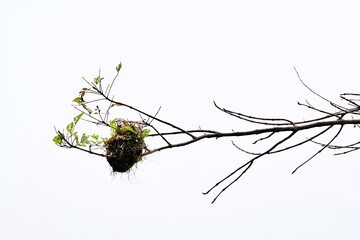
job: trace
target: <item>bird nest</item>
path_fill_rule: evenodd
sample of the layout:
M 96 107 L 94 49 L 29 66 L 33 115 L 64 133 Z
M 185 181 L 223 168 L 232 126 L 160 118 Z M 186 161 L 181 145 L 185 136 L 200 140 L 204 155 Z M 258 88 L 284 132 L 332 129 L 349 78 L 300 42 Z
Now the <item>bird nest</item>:
M 120 119 L 116 121 L 116 128 L 112 137 L 105 142 L 104 146 L 106 150 L 106 157 L 108 162 L 112 168 L 113 172 L 127 172 L 138 162 L 142 160 L 142 153 L 146 146 L 143 138 L 141 134 L 143 125 L 141 123 L 123 120 L 124 119 Z

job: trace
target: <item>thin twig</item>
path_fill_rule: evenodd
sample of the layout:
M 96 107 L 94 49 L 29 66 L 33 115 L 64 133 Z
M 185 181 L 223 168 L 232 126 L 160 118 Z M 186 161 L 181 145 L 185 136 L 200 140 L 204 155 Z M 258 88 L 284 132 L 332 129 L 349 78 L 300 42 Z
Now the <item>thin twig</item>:
M 316 156 L 320 153 L 325 149 L 328 148 L 326 147 L 332 143 L 330 142 L 333 142 L 338 136 L 342 130 L 343 129 L 343 125 L 341 125 L 339 130 L 333 138 L 325 145 L 318 151 L 308 159 L 297 167 L 295 169 L 292 173 L 293 174 L 300 168 L 303 166 Z
M 105 91 L 104 95 L 106 95 L 107 99 L 109 97 L 111 90 L 116 79 L 119 75 L 119 73 L 117 73 L 113 79 L 111 84 L 109 88 L 108 87 L 108 91 L 107 95 Z
M 220 108 L 216 103 L 214 100 L 213 102 L 215 106 L 215 107 L 224 112 L 230 115 L 241 119 L 246 121 L 258 124 L 269 125 L 291 125 L 295 124 L 291 121 L 287 119 L 281 118 L 265 118 L 255 117 L 248 115 L 243 114 L 238 112 L 231 111 L 224 108 Z M 287 122 L 285 123 L 275 123 L 278 121 Z
M 305 83 L 301 78 L 300 75 L 295 67 L 294 68 L 294 69 L 298 77 L 298 78 L 303 85 L 311 92 L 315 95 L 327 102 L 334 106 L 335 107 L 342 107 L 338 105 L 333 103 L 334 102 L 330 101 L 313 90 L 306 84 Z
M 226 186 L 226 187 L 221 190 L 215 198 L 212 203 L 214 203 L 219 196 L 227 189 L 233 184 L 240 179 L 243 175 L 249 168 L 253 163 L 255 160 L 269 153 L 278 146 L 285 142 L 295 135 L 296 131 L 292 131 L 289 135 L 284 138 L 276 143 L 266 151 L 265 151 L 260 155 L 256 156 L 249 161 L 245 164 L 241 166 L 237 169 L 225 177 L 206 192 L 202 194 L 204 194 L 205 195 L 209 193 L 216 187 L 226 180 L 232 176 L 247 165 L 247 164 L 251 165 L 245 169 L 237 178 L 227 185 Z

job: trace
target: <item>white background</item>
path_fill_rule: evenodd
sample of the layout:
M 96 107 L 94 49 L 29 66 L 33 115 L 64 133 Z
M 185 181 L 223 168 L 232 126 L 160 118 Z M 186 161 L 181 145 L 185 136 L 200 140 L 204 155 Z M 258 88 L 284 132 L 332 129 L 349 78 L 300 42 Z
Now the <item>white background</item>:
M 216 110 L 212 103 L 213 99 L 223 107 L 248 114 L 267 117 L 287 117 L 300 120 L 317 115 L 297 105 L 297 101 L 309 100 L 312 104 L 331 110 L 329 106 L 314 96 L 301 85 L 293 68 L 295 66 L 305 82 L 322 95 L 337 102 L 341 92 L 359 92 L 360 62 L 359 5 L 356 1 L 142 1 L 0 1 L 0 66 L 1 88 L 0 199 L 0 239 L 360 239 L 360 206 L 360 186 L 358 153 L 335 157 L 327 150 L 293 175 L 291 171 L 319 149 L 315 146 L 307 146 L 276 156 L 260 159 L 243 178 L 221 196 L 215 204 L 209 204 L 214 196 L 205 196 L 201 194 L 228 173 L 250 159 L 231 145 L 230 139 L 207 140 L 182 148 L 168 150 L 148 156 L 129 176 L 111 176 L 109 166 L 104 159 L 77 151 L 62 149 L 53 144 L 54 127 L 63 128 L 77 112 L 71 106 L 71 101 L 85 84 L 80 77 L 93 79 L 101 68 L 104 77 L 109 80 L 114 76 L 116 65 L 121 61 L 124 65 L 114 92 L 117 99 L 152 113 L 162 106 L 159 117 L 189 129 L 199 128 L 227 131 L 246 130 L 247 125 Z M 356 140 L 356 129 L 349 126 L 340 140 L 345 144 Z M 240 145 L 250 142 L 234 138 Z

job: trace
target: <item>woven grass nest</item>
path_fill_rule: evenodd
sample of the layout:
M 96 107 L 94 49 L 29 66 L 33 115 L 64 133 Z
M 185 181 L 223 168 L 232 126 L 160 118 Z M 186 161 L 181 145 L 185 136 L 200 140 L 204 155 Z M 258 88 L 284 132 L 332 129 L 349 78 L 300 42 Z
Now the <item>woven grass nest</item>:
M 117 126 L 113 136 L 104 143 L 104 146 L 106 150 L 107 160 L 111 167 L 114 173 L 118 172 L 122 173 L 127 172 L 138 162 L 142 160 L 142 153 L 146 146 L 143 138 L 141 134 L 143 125 L 141 123 L 129 121 L 122 119 L 116 120 Z

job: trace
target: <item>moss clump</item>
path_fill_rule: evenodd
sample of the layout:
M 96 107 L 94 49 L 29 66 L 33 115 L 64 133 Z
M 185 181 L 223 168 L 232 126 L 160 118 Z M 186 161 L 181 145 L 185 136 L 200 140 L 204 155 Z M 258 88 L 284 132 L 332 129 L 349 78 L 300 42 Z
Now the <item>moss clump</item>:
M 112 137 L 108 140 L 104 142 L 104 146 L 106 150 L 107 160 L 112 168 L 113 172 L 127 172 L 138 162 L 142 160 L 142 156 L 143 150 L 146 146 L 144 140 L 142 136 L 142 125 L 136 122 L 132 122 L 121 119 L 122 120 L 116 120 L 116 127 Z

